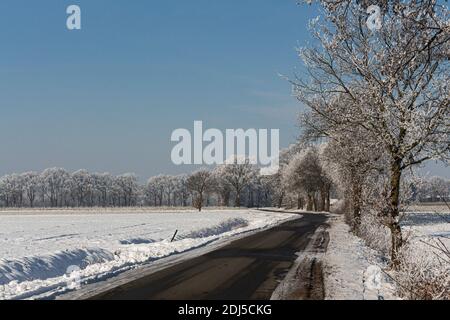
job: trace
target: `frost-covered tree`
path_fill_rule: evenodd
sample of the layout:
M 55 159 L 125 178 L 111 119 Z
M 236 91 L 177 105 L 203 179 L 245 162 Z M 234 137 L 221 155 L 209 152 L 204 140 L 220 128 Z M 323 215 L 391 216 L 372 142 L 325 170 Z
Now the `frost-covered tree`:
M 116 187 L 119 194 L 119 204 L 126 206 L 131 206 L 136 205 L 139 189 L 138 180 L 136 175 L 132 173 L 126 173 L 118 176 L 114 179 L 114 183 Z
M 94 189 L 96 193 L 98 201 L 97 202 L 98 206 L 107 207 L 111 202 L 112 185 L 114 180 L 113 176 L 109 173 L 95 173 L 92 177 L 93 181 Z
M 147 183 L 144 190 L 145 195 L 147 204 L 150 205 L 157 206 L 158 200 L 157 202 L 158 196 L 158 194 L 156 185 L 154 181 L 155 179 L 156 178 L 152 177 L 147 181 Z
M 418 186 L 416 186 L 416 196 L 420 201 L 425 202 L 449 201 L 450 197 L 450 180 L 445 178 L 437 177 L 431 177 L 427 179 L 425 178 L 421 180 Z
M 279 157 L 279 163 L 280 169 L 273 175 L 269 176 L 267 182 L 270 189 L 272 200 L 272 204 L 280 209 L 282 207 L 288 193 L 288 186 L 283 179 L 284 172 L 290 161 L 302 151 L 305 147 L 299 142 L 291 145 L 287 148 L 281 150 Z
M 252 165 L 249 159 L 238 159 L 238 157 L 233 157 L 235 158 L 229 160 L 226 164 L 223 165 L 223 179 L 231 186 L 235 196 L 235 207 L 241 207 L 241 196 L 243 191 L 249 184 L 255 173 L 254 165 Z
M 303 207 L 303 196 L 306 196 L 306 209 L 309 211 L 329 211 L 330 198 L 331 182 L 324 169 L 320 160 L 318 148 L 315 147 L 311 147 L 294 156 L 286 167 L 283 169 L 282 182 L 290 192 L 294 194 L 298 202 L 298 207 Z
M 75 197 L 76 197 L 77 205 L 81 207 L 85 206 L 89 204 L 89 197 L 93 187 L 92 182 L 91 174 L 86 170 L 78 170 L 71 175 L 72 182 L 72 186 Z
M 371 175 L 376 174 L 376 175 L 385 174 L 386 160 L 385 154 L 382 148 L 375 142 L 370 140 L 370 137 L 366 136 L 363 131 L 357 127 L 354 127 L 350 135 L 347 130 L 333 133 L 322 152 L 321 157 L 325 167 L 329 171 L 329 175 L 335 185 L 339 187 L 343 194 L 351 220 L 351 225 L 354 231 L 357 231 L 361 222 L 362 208 L 364 200 L 364 189 Z
M 246 206 L 250 208 L 255 207 L 259 208 L 260 207 L 270 206 L 271 197 L 269 195 L 271 189 L 269 183 L 271 179 L 266 176 L 261 176 L 255 172 L 249 184 L 248 191 L 248 197 Z
M 404 242 L 399 222 L 400 184 L 403 170 L 429 159 L 448 159 L 450 147 L 449 140 L 450 116 L 449 99 L 449 22 L 447 9 L 435 0 L 407 1 L 381 1 L 382 23 L 380 30 L 367 27 L 368 16 L 366 2 L 346 0 L 321 0 L 321 4 L 325 13 L 323 21 L 318 20 L 312 21 L 312 32 L 320 46 L 301 49 L 300 53 L 308 70 L 309 79 L 298 78 L 293 82 L 295 93 L 299 100 L 309 108 L 311 119 L 320 118 L 327 135 L 332 137 L 335 132 L 341 133 L 346 128 L 351 135 L 351 128 L 356 126 L 363 130 L 365 135 L 382 147 L 387 156 L 389 184 L 387 210 L 383 212 L 386 225 L 390 228 L 392 237 L 392 262 L 397 263 L 398 252 Z
M 70 177 L 69 173 L 65 170 L 61 168 L 50 168 L 41 173 L 41 177 L 42 183 L 41 183 L 43 195 L 42 196 L 43 201 L 45 201 L 45 196 L 50 202 L 50 207 L 57 207 L 62 204 L 65 193 L 65 186 Z
M 39 174 L 35 172 L 26 172 L 21 175 L 22 177 L 23 182 L 24 186 L 24 191 L 29 203 L 30 207 L 34 207 L 35 201 L 36 200 L 39 189 L 40 180 L 39 178 Z
M 21 207 L 23 203 L 23 197 L 24 185 L 23 176 L 16 174 L 10 174 L 12 175 L 7 175 L 1 178 L 0 183 L 1 194 L 6 206 Z
M 174 192 L 176 188 L 176 184 L 177 182 L 175 177 L 170 175 L 166 175 L 164 176 L 163 177 L 163 181 L 165 193 L 167 204 L 168 206 L 172 206 L 172 201 L 175 202 L 175 199 L 172 199 L 173 195 L 174 197 Z
M 189 193 L 188 187 L 187 186 L 187 182 L 188 176 L 183 174 L 178 176 L 174 177 L 174 182 L 175 186 L 174 191 L 174 204 L 176 207 L 177 203 L 177 199 L 180 206 L 185 207 L 188 205 Z
M 186 182 L 187 188 L 193 193 L 194 199 L 193 204 L 200 212 L 203 206 L 204 198 L 205 193 L 209 191 L 213 184 L 213 179 L 211 179 L 211 172 L 205 169 L 201 169 L 189 175 Z
M 232 187 L 229 183 L 224 177 L 225 173 L 225 166 L 217 166 L 212 172 L 212 178 L 214 181 L 212 188 L 212 190 L 216 193 L 218 200 L 220 206 L 226 206 L 226 207 L 230 205 L 232 191 Z
M 162 206 L 163 204 L 164 195 L 165 191 L 165 177 L 162 175 L 157 175 L 159 176 L 151 177 L 149 180 L 147 186 L 147 193 L 152 196 L 154 197 L 154 205 L 157 206 Z

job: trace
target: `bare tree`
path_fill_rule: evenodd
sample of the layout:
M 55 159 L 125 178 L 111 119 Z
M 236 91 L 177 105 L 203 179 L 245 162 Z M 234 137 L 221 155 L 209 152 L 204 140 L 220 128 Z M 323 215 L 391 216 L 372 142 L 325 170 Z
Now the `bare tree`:
M 41 175 L 43 189 L 41 190 L 44 192 L 43 197 L 47 196 L 50 201 L 51 207 L 58 207 L 58 205 L 61 205 L 64 194 L 64 189 L 66 182 L 70 177 L 69 173 L 65 170 L 61 168 L 51 168 L 45 170 Z
M 91 191 L 92 187 L 92 181 L 90 173 L 86 170 L 79 170 L 70 175 L 73 183 L 73 190 L 75 194 L 77 201 L 77 205 L 81 207 L 88 205 L 88 196 Z
M 203 206 L 204 198 L 204 194 L 211 188 L 213 181 L 211 178 L 211 172 L 205 169 L 200 169 L 190 175 L 187 179 L 186 183 L 187 187 L 194 195 L 194 199 L 193 203 L 194 207 L 201 211 Z
M 7 206 L 20 207 L 22 206 L 23 198 L 24 182 L 22 176 L 17 174 L 10 174 L 12 175 L 7 175 L 3 177 L 0 181 L 0 187 L 2 196 Z
M 234 157 L 229 163 L 223 165 L 223 177 L 226 182 L 231 186 L 235 194 L 235 207 L 241 207 L 241 195 L 243 190 L 247 187 L 255 173 L 255 169 L 248 159 L 238 159 L 238 157 Z
M 117 186 L 120 193 L 120 197 L 124 200 L 122 201 L 123 206 L 130 206 L 135 205 L 139 188 L 137 181 L 137 176 L 132 173 L 127 173 L 116 177 L 115 182 Z
M 176 176 L 174 179 L 175 189 L 174 193 L 175 197 L 174 201 L 174 205 L 176 205 L 176 198 L 178 198 L 179 202 L 179 206 L 186 207 L 188 203 L 189 191 L 187 187 L 187 175 L 182 175 Z
M 211 178 L 215 181 L 212 186 L 212 191 L 216 193 L 218 200 L 220 206 L 229 206 L 230 204 L 232 189 L 232 187 L 224 177 L 225 173 L 225 166 L 218 166 L 213 170 Z
M 24 185 L 24 190 L 29 202 L 30 206 L 30 207 L 34 207 L 34 205 L 39 188 L 39 174 L 35 172 L 27 172 L 22 174 L 23 181 Z

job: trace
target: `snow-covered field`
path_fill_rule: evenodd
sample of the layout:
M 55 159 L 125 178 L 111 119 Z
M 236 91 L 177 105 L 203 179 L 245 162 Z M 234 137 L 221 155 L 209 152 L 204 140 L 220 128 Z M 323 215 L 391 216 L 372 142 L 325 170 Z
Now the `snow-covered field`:
M 406 234 L 409 240 L 417 246 L 419 242 L 428 241 L 434 241 L 438 239 L 443 242 L 446 246 L 450 248 L 450 208 L 445 205 L 437 205 L 430 204 L 426 205 L 420 205 L 412 207 L 410 209 L 405 215 L 401 221 L 402 229 Z
M 402 230 L 406 232 L 411 240 L 415 242 L 422 240 L 440 239 L 450 247 L 450 212 L 430 212 L 425 211 L 421 212 L 408 212 L 402 222 Z
M 407 267 L 398 275 L 404 280 L 408 287 L 418 288 L 417 282 L 423 284 L 420 289 L 433 297 L 433 299 L 450 299 L 450 263 L 449 259 L 450 241 L 450 212 L 417 212 L 413 213 L 409 213 L 406 218 L 402 223 L 402 228 L 408 240 L 408 250 L 404 258 L 407 263 Z M 424 284 L 433 283 L 435 284 L 432 286 Z M 406 294 L 410 293 L 409 289 Z
M 64 210 L 60 212 L 24 212 L 0 212 L 0 299 L 13 299 L 42 298 L 72 289 L 80 283 L 90 283 L 107 278 L 155 260 L 227 239 L 236 234 L 265 228 L 300 216 L 283 213 L 274 213 L 249 210 L 216 210 L 199 213 L 194 211 L 162 212 L 131 212 L 97 213 Z M 177 229 L 178 234 L 174 242 L 170 241 Z

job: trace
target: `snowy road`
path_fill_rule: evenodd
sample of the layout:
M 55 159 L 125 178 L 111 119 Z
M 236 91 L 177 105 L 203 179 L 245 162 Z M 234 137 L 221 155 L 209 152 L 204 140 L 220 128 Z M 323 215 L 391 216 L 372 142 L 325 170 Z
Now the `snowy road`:
M 128 211 L 110 212 L 99 210 L 83 211 L 77 210 L 0 212 L 0 299 L 44 299 L 62 294 L 78 283 L 84 286 L 111 278 L 144 265 L 155 265 L 159 261 L 204 247 L 210 247 L 239 235 L 264 229 L 294 218 L 298 218 L 298 215 L 250 210 L 209 210 L 201 213 L 194 211 L 153 211 L 145 209 L 141 212 L 132 209 Z M 178 236 L 171 242 L 174 231 L 178 229 Z
M 165 269 L 119 286 L 97 295 L 82 297 L 88 299 L 137 299 L 141 300 L 150 299 L 209 299 L 268 300 L 280 282 L 292 266 L 297 257 L 298 252 L 304 250 L 310 241 L 310 237 L 327 219 L 326 215 L 316 214 L 304 214 L 302 218 L 284 223 L 280 225 L 233 242 L 223 247 L 193 259 L 185 261 Z

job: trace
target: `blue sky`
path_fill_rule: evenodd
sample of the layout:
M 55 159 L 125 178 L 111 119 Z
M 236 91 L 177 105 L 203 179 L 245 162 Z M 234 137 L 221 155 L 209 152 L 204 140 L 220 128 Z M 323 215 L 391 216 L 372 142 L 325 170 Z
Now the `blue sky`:
M 290 75 L 301 66 L 295 51 L 296 45 L 306 45 L 309 37 L 306 27 L 308 20 L 318 15 L 317 7 L 297 4 L 297 0 L 171 0 L 90 0 L 83 1 L 43 0 L 1 0 L 0 5 L 0 144 L 2 151 L 0 174 L 58 166 L 73 170 L 84 168 L 94 171 L 108 171 L 115 174 L 131 171 L 145 178 L 158 173 L 176 173 L 189 171 L 190 167 L 177 167 L 171 164 L 170 151 L 174 144 L 170 142 L 171 132 L 177 128 L 192 128 L 194 120 L 203 120 L 206 127 L 227 128 L 280 128 L 282 147 L 294 141 L 297 134 L 296 115 L 300 107 L 290 95 L 290 86 L 279 74 Z M 82 8 L 82 31 L 66 30 L 66 6 L 76 4 Z

